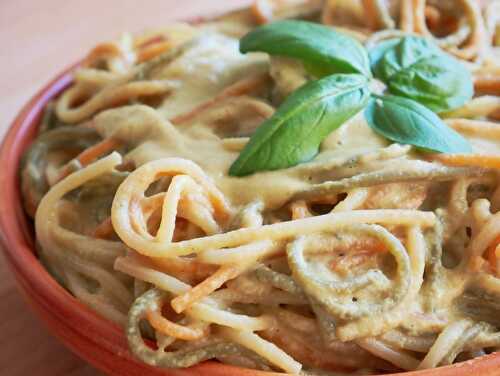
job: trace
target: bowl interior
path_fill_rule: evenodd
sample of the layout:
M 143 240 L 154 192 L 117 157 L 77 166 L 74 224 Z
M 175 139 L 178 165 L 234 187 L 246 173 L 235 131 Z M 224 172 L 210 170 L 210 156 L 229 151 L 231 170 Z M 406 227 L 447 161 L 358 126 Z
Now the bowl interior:
M 0 163 L 3 167 L 0 174 L 0 244 L 21 291 L 33 309 L 55 335 L 76 353 L 98 368 L 110 374 L 127 376 L 144 375 L 158 376 L 171 375 L 185 376 L 202 375 L 222 376 L 229 375 L 272 375 L 272 373 L 243 369 L 214 362 L 207 362 L 188 369 L 170 370 L 163 370 L 146 365 L 135 359 L 129 351 L 126 339 L 121 328 L 101 317 L 77 300 L 56 282 L 44 268 L 36 257 L 33 227 L 23 210 L 20 192 L 18 171 L 23 153 L 35 137 L 44 106 L 71 83 L 73 66 L 54 79 L 29 101 L 14 121 L 0 149 Z M 442 376 L 461 375 L 500 375 L 500 353 L 495 353 L 462 363 L 431 370 L 405 373 L 403 375 L 438 375 Z

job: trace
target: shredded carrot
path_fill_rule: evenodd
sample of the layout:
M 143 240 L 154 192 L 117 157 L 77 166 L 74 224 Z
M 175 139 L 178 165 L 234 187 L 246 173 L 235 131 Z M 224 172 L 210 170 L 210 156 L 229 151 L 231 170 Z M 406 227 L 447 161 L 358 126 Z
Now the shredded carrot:
M 493 122 L 478 120 L 463 119 L 449 119 L 445 121 L 447 125 L 460 132 L 472 132 L 476 135 L 487 137 L 500 137 L 500 124 Z
M 96 61 L 104 57 L 117 56 L 122 56 L 122 51 L 115 43 L 109 42 L 99 44 L 92 49 L 87 56 L 84 61 L 84 65 L 92 65 Z
M 376 16 L 377 14 L 377 8 L 375 3 L 374 0 L 362 0 L 362 2 L 365 12 L 365 23 L 368 28 L 372 30 L 376 30 L 380 27 L 378 20 Z
M 373 250 L 366 250 L 352 254 L 341 256 L 334 260 L 330 264 L 330 268 L 334 270 L 344 276 L 353 271 L 354 268 L 363 264 L 366 262 L 379 252 L 380 251 L 375 249 Z M 380 250 L 385 250 L 385 248 L 381 247 Z
M 440 24 L 435 26 L 440 28 L 439 29 L 440 34 L 444 35 L 448 35 L 454 32 L 459 26 L 458 19 L 451 15 L 445 15 L 440 15 L 439 23 Z
M 223 285 L 227 281 L 236 277 L 244 270 L 241 266 L 226 265 L 220 267 L 216 272 L 194 287 L 185 293 L 176 297 L 171 301 L 171 305 L 175 312 L 180 313 L 182 312 L 200 299 L 208 295 Z
M 478 76 L 474 76 L 474 87 L 476 93 L 496 95 L 500 95 L 500 77 L 491 75 L 482 75 Z
M 489 247 L 487 250 L 486 254 L 486 258 L 489 262 L 490 268 L 493 274 L 496 274 L 497 270 L 497 259 L 499 254 L 500 256 L 500 236 L 498 236 Z
M 152 44 L 140 49 L 138 53 L 137 60 L 138 63 L 142 63 L 146 61 L 150 60 L 159 55 L 165 52 L 174 46 L 171 41 L 166 40 L 161 42 Z
M 113 234 L 114 230 L 112 224 L 111 217 L 108 217 L 98 225 L 94 231 L 94 237 L 102 239 L 107 239 Z
M 76 157 L 77 160 L 84 166 L 85 166 L 106 153 L 111 151 L 119 147 L 120 143 L 116 140 L 111 138 L 107 138 L 100 142 L 85 150 Z
M 165 36 L 163 35 L 154 35 L 148 39 L 140 42 L 137 47 L 137 41 L 136 43 L 135 41 L 137 48 L 145 48 L 158 43 L 165 41 Z
M 432 159 L 449 166 L 473 166 L 485 168 L 500 168 L 500 155 L 469 154 L 436 154 L 431 157 Z
M 165 335 L 173 337 L 178 339 L 190 341 L 197 340 L 203 337 L 207 334 L 207 331 L 200 327 L 193 327 L 180 325 L 173 322 L 164 317 L 160 312 L 154 310 L 146 311 L 146 317 L 149 322 L 153 328 Z
M 151 263 L 160 270 L 168 274 L 181 275 L 183 280 L 188 281 L 191 283 L 195 283 L 203 280 L 207 278 L 216 271 L 217 267 L 213 265 L 203 263 L 191 258 L 183 257 L 173 257 L 169 258 L 147 258 Z
M 269 82 L 269 74 L 259 74 L 257 75 L 243 79 L 233 84 L 226 88 L 212 99 L 202 103 L 187 113 L 175 117 L 170 119 L 172 123 L 178 125 L 186 122 L 194 118 L 204 110 L 216 104 L 229 97 L 233 97 L 242 96 L 261 89 Z
M 435 7 L 430 5 L 426 5 L 425 8 L 424 14 L 425 14 L 427 24 L 428 24 L 431 29 L 435 29 L 439 25 L 441 18 L 441 14 L 439 10 Z
M 79 162 L 82 167 L 87 165 L 98 158 L 111 151 L 119 147 L 121 145 L 118 141 L 111 138 L 108 138 L 86 149 L 73 159 Z M 57 180 L 58 182 L 70 174 L 71 170 L 69 163 L 62 167 L 59 177 Z
M 490 114 L 489 117 L 490 118 L 494 120 L 500 121 L 500 109 L 497 109 L 497 110 Z

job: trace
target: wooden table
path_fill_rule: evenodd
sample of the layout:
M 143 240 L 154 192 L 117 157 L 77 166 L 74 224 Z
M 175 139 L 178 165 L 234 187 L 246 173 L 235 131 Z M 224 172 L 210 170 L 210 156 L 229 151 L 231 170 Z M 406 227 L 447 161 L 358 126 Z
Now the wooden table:
M 60 71 L 83 56 L 92 46 L 100 41 L 112 39 L 124 31 L 137 31 L 147 28 L 160 26 L 172 20 L 222 11 L 248 4 L 250 0 L 148 0 L 144 1 L 128 0 L 0 0 L 0 69 L 1 73 L 0 88 L 0 139 L 19 109 L 34 93 Z M 101 374 L 72 354 L 54 339 L 29 310 L 15 288 L 14 281 L 0 256 L 0 374 L 8 376 L 23 376 L 27 375 L 48 376 L 69 375 L 73 376 L 96 375 Z

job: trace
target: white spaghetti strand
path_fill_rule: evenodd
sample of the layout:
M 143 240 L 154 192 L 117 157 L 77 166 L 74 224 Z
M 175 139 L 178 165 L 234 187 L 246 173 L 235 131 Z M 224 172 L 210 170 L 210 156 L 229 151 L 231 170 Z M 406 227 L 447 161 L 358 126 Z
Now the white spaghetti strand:
M 215 249 L 235 246 L 247 243 L 253 240 L 262 240 L 269 239 L 276 240 L 285 239 L 303 233 L 322 231 L 328 227 L 338 224 L 361 223 L 380 223 L 389 224 L 393 223 L 418 224 L 425 226 L 432 226 L 434 218 L 433 214 L 415 211 L 382 210 L 378 211 L 360 211 L 343 214 L 333 214 L 270 225 L 254 228 L 247 228 L 203 238 L 174 243 L 162 243 L 157 241 L 151 236 L 144 236 L 135 231 L 131 217 L 138 210 L 137 206 L 149 184 L 164 175 L 174 174 L 178 171 L 185 171 L 205 187 L 213 202 L 219 209 L 222 215 L 227 218 L 229 214 L 228 206 L 221 194 L 209 179 L 208 180 L 199 167 L 189 161 L 178 159 L 166 159 L 151 162 L 142 166 L 127 177 L 117 191 L 112 208 L 112 215 L 113 227 L 124 243 L 130 247 L 147 256 L 161 257 L 169 257 L 185 255 L 199 252 L 203 249 Z M 174 208 L 170 212 L 162 212 L 163 218 L 169 218 L 170 226 L 176 213 Z M 163 209 L 168 209 L 176 204 L 165 201 Z
M 405 352 L 396 350 L 381 341 L 371 338 L 366 338 L 364 339 L 360 339 L 356 341 L 357 344 L 371 353 L 381 358 L 386 360 L 395 365 L 405 370 L 413 370 L 417 368 L 419 364 L 419 360 L 415 358 L 405 353 Z
M 425 357 L 419 365 L 417 369 L 426 369 L 436 367 L 447 354 L 451 351 L 453 346 L 460 338 L 463 334 L 472 324 L 469 320 L 461 320 L 448 325 L 437 338 L 435 342 Z
M 298 375 L 302 367 L 302 365 L 289 356 L 275 345 L 274 344 L 263 339 L 257 335 L 248 331 L 237 331 L 227 328 L 223 328 L 221 331 L 222 336 L 234 342 L 244 346 L 252 350 L 275 365 L 287 372 L 294 375 Z
M 456 364 L 456 370 L 474 368 L 465 361 L 500 349 L 500 63 L 500 1 L 483 0 L 259 0 L 247 8 L 191 24 L 179 23 L 97 44 L 74 72 L 73 82 L 46 106 L 36 138 L 21 162 L 20 184 L 26 212 L 35 220 L 37 254 L 47 271 L 71 294 L 102 317 L 124 328 L 131 353 L 145 364 L 172 372 L 205 372 L 205 364 L 188 371 L 168 370 L 196 366 L 208 360 L 246 369 L 297 375 L 373 374 L 420 370 Z M 475 94 L 454 109 L 436 114 L 471 145 L 469 153 L 432 153 L 409 144 L 394 143 L 370 125 L 362 110 L 330 133 L 321 125 L 332 110 L 343 112 L 344 95 L 321 97 L 322 113 L 315 106 L 293 113 L 298 89 L 306 85 L 322 85 L 332 73 L 352 74 L 353 66 L 363 65 L 379 78 L 379 70 L 399 70 L 408 58 L 420 62 L 422 37 L 470 71 Z M 327 51 L 331 65 L 271 53 L 240 52 L 264 36 L 289 35 L 271 48 L 286 49 L 298 34 L 288 34 L 290 25 L 335 39 Z M 376 117 L 376 122 L 390 122 L 394 132 L 408 128 L 401 110 L 398 116 Z M 421 94 L 427 87 L 419 78 L 420 64 L 413 64 L 411 84 Z M 369 84 L 369 91 L 383 96 L 391 82 L 376 79 Z M 244 169 L 262 169 L 244 176 L 234 176 L 234 166 L 247 157 Z M 460 88 L 467 77 L 444 77 L 441 83 Z M 298 162 L 287 168 L 265 169 L 272 166 Z M 300 121 L 281 115 L 288 110 Z
M 236 314 L 219 309 L 212 305 L 213 302 L 203 300 L 193 305 L 186 313 L 188 316 L 205 321 L 240 329 L 255 330 L 262 330 L 268 327 L 272 323 L 268 317 L 255 318 L 244 315 Z M 165 291 L 178 295 L 189 291 L 190 286 L 180 281 L 173 277 L 141 265 L 134 261 L 124 258 L 118 258 L 115 264 L 115 269 L 152 284 Z

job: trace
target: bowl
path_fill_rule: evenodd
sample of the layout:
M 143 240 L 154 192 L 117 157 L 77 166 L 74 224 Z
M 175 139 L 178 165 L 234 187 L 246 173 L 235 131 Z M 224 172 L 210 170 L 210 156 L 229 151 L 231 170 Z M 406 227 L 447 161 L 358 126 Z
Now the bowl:
M 0 246 L 4 252 L 6 261 L 15 278 L 20 292 L 38 317 L 44 322 L 50 332 L 74 352 L 97 368 L 110 375 L 133 376 L 269 376 L 278 374 L 240 368 L 211 361 L 186 369 L 171 369 L 167 370 L 151 367 L 134 358 L 128 349 L 127 341 L 121 328 L 98 315 L 76 299 L 53 279 L 36 257 L 33 224 L 25 214 L 22 206 L 18 170 L 23 153 L 35 137 L 44 105 L 71 84 L 74 65 L 58 76 L 35 95 L 25 106 L 13 122 L 0 148 L 0 164 L 2 168 L 0 172 Z M 500 375 L 500 353 L 494 353 L 461 363 L 429 370 L 399 373 L 400 376 L 439 376 Z

